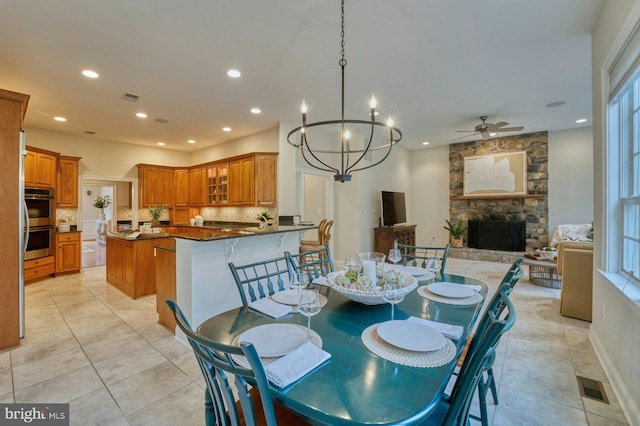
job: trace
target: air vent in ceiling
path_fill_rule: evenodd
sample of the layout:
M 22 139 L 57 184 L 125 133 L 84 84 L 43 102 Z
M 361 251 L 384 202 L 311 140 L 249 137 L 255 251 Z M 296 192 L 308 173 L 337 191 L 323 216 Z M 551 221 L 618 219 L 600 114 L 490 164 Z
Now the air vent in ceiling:
M 88 130 L 84 132 L 85 134 L 90 135 L 94 135 L 97 133 L 94 131 L 90 131 Z
M 139 98 L 139 96 L 134 94 L 128 93 L 124 93 L 121 98 L 122 99 L 133 102 L 136 102 Z
M 162 118 L 158 118 L 154 120 L 156 122 L 160 124 L 168 124 L 169 122 L 169 120 Z

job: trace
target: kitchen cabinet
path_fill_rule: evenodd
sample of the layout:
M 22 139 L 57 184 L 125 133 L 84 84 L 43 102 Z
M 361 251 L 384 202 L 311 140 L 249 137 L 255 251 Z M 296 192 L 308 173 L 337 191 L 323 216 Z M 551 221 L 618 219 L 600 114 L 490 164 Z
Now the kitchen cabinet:
M 256 206 L 273 206 L 277 205 L 277 154 L 256 154 L 255 159 L 255 171 L 256 175 L 255 180 L 256 184 Z
M 228 163 L 223 163 L 213 164 L 207 166 L 207 205 L 214 206 L 228 205 Z
M 229 162 L 229 192 L 228 197 L 229 201 L 229 205 L 238 206 L 249 206 L 254 204 L 255 200 L 255 172 L 254 168 L 255 164 L 254 157 L 252 156 L 233 160 Z
M 189 169 L 189 202 L 190 206 L 205 206 L 207 197 L 206 190 L 206 166 L 200 166 Z
M 60 208 L 78 208 L 78 168 L 80 157 L 59 156 L 57 164 L 56 204 Z
M 60 233 L 56 234 L 56 266 L 55 273 L 72 272 L 80 271 L 81 267 L 81 243 L 80 232 L 71 232 L 67 233 Z
M 176 256 L 174 247 L 156 247 L 154 250 L 156 274 L 156 309 L 158 313 L 158 323 L 168 329 L 175 334 L 176 323 L 173 314 L 165 302 L 166 299 L 170 299 L 177 300 L 176 293 Z
M 24 263 L 24 279 L 26 283 L 39 279 L 51 276 L 55 273 L 55 257 L 56 256 L 52 255 L 26 261 Z
M 56 168 L 58 154 L 31 147 L 27 147 L 27 154 L 25 158 L 24 171 L 25 186 L 32 187 L 55 188 L 57 167 Z
M 106 260 L 107 282 L 111 284 L 128 296 L 134 299 L 143 296 L 156 293 L 156 279 L 153 246 L 171 246 L 175 243 L 173 237 L 159 238 L 144 238 L 129 240 L 106 236 Z
M 173 177 L 174 173 L 173 168 L 168 167 L 144 165 L 138 163 L 139 193 L 139 201 L 140 207 L 149 207 L 157 205 L 173 205 Z
M 173 187 L 174 196 L 173 205 L 177 207 L 189 207 L 189 169 L 184 168 L 182 169 L 174 169 Z
M 277 203 L 277 154 L 267 153 L 261 153 L 233 159 L 229 161 L 229 192 L 228 197 L 229 201 L 229 205 L 246 206 L 275 206 Z
M 27 95 L 0 89 L 0 197 L 2 201 L 0 205 L 0 251 L 2 258 L 2 277 L 0 281 L 0 298 L 1 302 L 0 315 L 0 350 L 18 346 L 20 342 L 20 268 L 22 268 L 18 261 L 20 254 L 20 237 L 22 230 L 19 226 L 19 212 L 22 201 L 18 190 L 20 177 L 20 133 L 29 98 Z

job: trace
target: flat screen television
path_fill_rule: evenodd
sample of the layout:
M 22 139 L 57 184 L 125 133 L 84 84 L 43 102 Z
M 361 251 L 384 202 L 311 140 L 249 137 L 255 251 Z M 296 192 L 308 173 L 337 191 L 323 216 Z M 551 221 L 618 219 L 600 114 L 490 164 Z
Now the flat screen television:
M 397 224 L 406 223 L 406 217 L 405 194 L 404 192 L 381 191 L 382 213 L 382 226 L 392 226 Z

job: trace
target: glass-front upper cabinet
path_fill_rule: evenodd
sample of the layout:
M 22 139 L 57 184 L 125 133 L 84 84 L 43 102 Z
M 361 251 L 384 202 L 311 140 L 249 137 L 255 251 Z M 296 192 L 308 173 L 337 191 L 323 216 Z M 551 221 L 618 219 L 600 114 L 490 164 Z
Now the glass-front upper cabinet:
M 207 204 L 212 206 L 227 205 L 228 203 L 228 163 L 220 163 L 207 166 Z

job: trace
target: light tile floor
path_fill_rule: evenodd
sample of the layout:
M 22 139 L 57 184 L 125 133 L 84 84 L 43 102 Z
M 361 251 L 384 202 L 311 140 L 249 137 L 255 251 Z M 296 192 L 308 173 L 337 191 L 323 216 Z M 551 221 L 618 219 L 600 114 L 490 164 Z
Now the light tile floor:
M 0 353 L 0 402 L 70 402 L 71 425 L 203 425 L 203 401 L 204 383 L 193 354 L 156 323 L 155 295 L 133 301 L 106 283 L 104 266 L 84 269 L 80 274 L 57 277 L 29 285 L 26 289 L 26 337 L 19 348 Z M 489 413 L 493 426 L 526 425 L 626 425 L 626 420 L 590 343 L 588 336 L 589 323 L 562 317 L 559 313 L 559 291 L 530 284 L 525 275 L 511 295 L 517 310 L 517 320 L 513 329 L 502 339 L 494 369 L 498 383 L 500 403 L 494 407 L 489 397 Z M 446 272 L 474 277 L 487 282 L 492 293 L 510 265 L 449 258 Z M 576 374 L 603 381 L 611 404 L 606 404 L 581 397 L 576 380 Z

